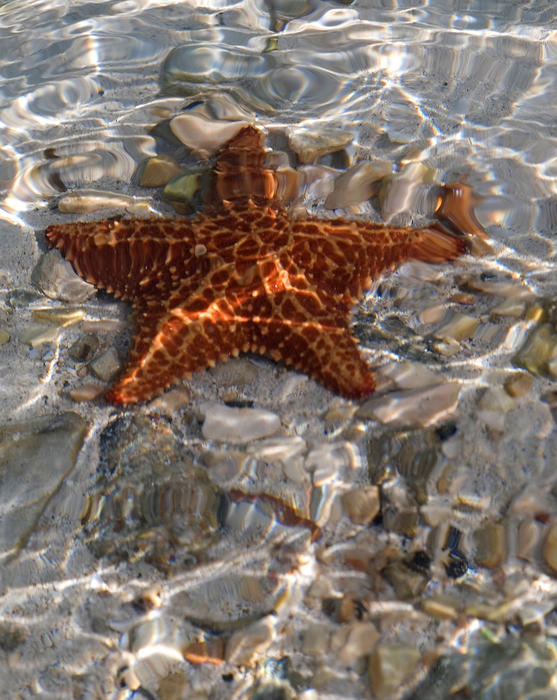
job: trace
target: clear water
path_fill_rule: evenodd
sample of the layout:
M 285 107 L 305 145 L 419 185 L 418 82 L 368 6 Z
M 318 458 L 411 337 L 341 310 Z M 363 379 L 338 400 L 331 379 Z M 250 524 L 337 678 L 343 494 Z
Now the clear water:
M 554 613 L 557 503 L 556 442 L 553 415 L 556 347 L 554 230 L 557 224 L 557 10 L 550 0 L 387 0 L 349 3 L 308 0 L 219 2 L 18 0 L 0 2 L 0 326 L 10 337 L 0 347 L 0 596 L 1 687 L 9 698 L 334 698 L 399 697 L 556 698 Z M 171 146 L 153 127 L 195 103 L 222 105 L 225 98 L 268 131 L 275 148 L 287 150 L 285 134 L 294 127 L 343 128 L 355 136 L 341 162 L 330 156 L 296 205 L 322 215 L 333 177 L 349 164 L 381 158 L 396 164 L 421 162 L 435 182 L 467 182 L 479 196 L 475 212 L 490 236 L 490 249 L 443 269 L 409 266 L 386 280 L 356 313 L 357 333 L 372 363 L 384 371 L 386 395 L 394 394 L 380 421 L 301 377 L 264 360 L 197 376 L 189 384 L 190 397 L 119 412 L 99 400 L 76 403 L 70 392 L 90 379 L 85 362 L 72 361 L 69 348 L 88 333 L 123 356 L 130 331 L 127 308 L 102 294 L 78 305 L 50 301 L 38 291 L 32 272 L 46 250 L 44 227 L 79 218 L 56 208 L 64 194 L 86 190 L 129 196 L 140 210 L 173 214 L 156 190 L 139 187 L 135 173 L 143 160 Z M 460 385 L 456 401 L 442 401 L 433 426 L 396 419 L 404 381 L 389 385 L 387 366 L 409 362 L 417 382 L 429 373 Z M 226 403 L 270 410 L 280 417 L 281 429 L 272 437 L 240 445 L 207 440 L 201 428 L 212 405 Z M 382 519 L 364 524 L 349 520 L 342 495 L 371 484 L 381 485 Z M 25 335 L 41 310 L 65 310 L 83 309 L 82 323 L 55 331 L 49 342 L 30 345 Z M 380 683 L 381 655 L 404 646 L 420 652 L 392 687 Z M 440 346 L 435 334 L 457 313 L 478 321 L 472 335 Z M 533 384 L 516 398 L 501 389 L 526 363 Z M 393 563 L 421 589 L 406 596 L 385 571 Z M 205 640 L 214 662 L 191 665 L 191 644 Z M 381 218 L 381 204 L 366 201 L 343 214 Z M 419 200 L 395 213 L 400 223 L 420 222 Z M 424 550 L 432 561 L 422 581 L 410 564 Z M 527 361 L 516 359 L 543 325 L 543 333 Z M 481 554 L 481 530 L 488 534 L 490 560 Z M 112 210 L 82 216 L 96 218 L 120 213 Z M 469 564 L 457 577 L 459 555 Z M 417 518 L 415 528 L 397 518 Z

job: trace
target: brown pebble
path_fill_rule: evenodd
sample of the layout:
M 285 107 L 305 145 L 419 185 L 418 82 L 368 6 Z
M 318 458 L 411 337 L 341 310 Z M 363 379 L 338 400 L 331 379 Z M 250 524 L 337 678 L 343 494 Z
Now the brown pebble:
M 504 388 L 509 395 L 516 398 L 520 397 L 529 392 L 533 383 L 533 379 L 532 375 L 521 372 L 514 374 L 505 381 Z
M 554 522 L 548 529 L 543 548 L 543 557 L 547 565 L 551 568 L 553 573 L 557 575 L 557 522 Z
M 450 297 L 450 301 L 463 305 L 471 305 L 475 303 L 475 299 L 473 295 L 466 293 L 457 293 Z
M 342 495 L 342 504 L 345 511 L 348 516 L 353 523 L 362 525 L 366 525 L 372 522 L 379 512 L 379 491 L 377 486 L 369 485 L 365 485 L 348 491 Z
M 506 557 L 506 551 L 505 528 L 501 523 L 491 523 L 478 529 L 474 534 L 477 549 L 475 559 L 479 565 L 489 568 L 493 568 L 501 565 Z

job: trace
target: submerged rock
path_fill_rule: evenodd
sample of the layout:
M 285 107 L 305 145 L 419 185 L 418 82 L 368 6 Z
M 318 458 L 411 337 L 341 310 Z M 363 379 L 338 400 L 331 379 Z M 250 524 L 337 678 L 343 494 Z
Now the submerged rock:
M 392 392 L 383 396 L 373 397 L 364 402 L 358 410 L 356 415 L 361 418 L 372 418 L 382 423 L 395 425 L 416 426 L 428 426 L 439 422 L 445 419 L 453 412 L 457 405 L 460 388 L 460 384 L 456 382 L 449 382 L 422 389 Z
M 68 194 L 61 198 L 58 204 L 59 211 L 66 213 L 73 213 L 82 214 L 111 209 L 124 210 L 128 208 L 134 201 L 132 197 L 124 195 L 120 195 L 109 192 L 94 191 L 87 190 L 80 192 L 75 192 Z
M 302 163 L 311 163 L 324 156 L 343 149 L 351 143 L 354 137 L 351 132 L 335 128 L 323 128 L 318 129 L 314 132 L 306 129 L 300 129 L 293 131 L 289 134 L 289 144 L 291 148 L 298 156 Z
M 95 287 L 81 279 L 75 272 L 71 264 L 62 257 L 58 250 L 51 250 L 42 256 L 33 273 L 33 279 L 38 288 L 49 298 L 67 302 L 80 303 L 92 297 L 97 291 Z
M 0 427 L 0 506 L 2 513 L 0 517 L 0 548 L 3 552 L 20 548 L 31 533 L 48 502 L 75 466 L 78 453 L 84 441 L 87 430 L 87 426 L 81 417 L 74 413 L 67 413 L 57 416 L 48 416 L 21 423 L 15 423 Z
M 392 174 L 392 163 L 385 160 L 376 160 L 370 162 L 360 163 L 350 168 L 335 179 L 333 191 L 327 197 L 325 201 L 325 207 L 329 209 L 345 208 L 351 205 L 358 204 L 372 197 L 376 183 L 386 176 Z
M 369 660 L 368 668 L 370 684 L 375 697 L 380 699 L 390 697 L 401 685 L 406 678 L 411 674 L 420 660 L 420 652 L 414 647 L 399 645 L 382 645 L 377 647 Z
M 248 125 L 248 121 L 226 121 L 212 120 L 190 111 L 173 118 L 170 122 L 170 130 L 179 141 L 202 157 L 207 158 L 216 152 L 220 146 L 231 139 L 244 127 Z
M 182 169 L 176 160 L 170 156 L 163 154 L 147 159 L 142 165 L 138 179 L 141 187 L 160 187 L 164 186 L 173 178 L 181 173 Z
M 202 427 L 203 437 L 208 440 L 216 440 L 238 444 L 270 436 L 276 433 L 280 427 L 280 417 L 274 413 L 262 409 L 240 408 L 233 408 L 221 405 L 214 405 L 207 409 Z
M 187 450 L 165 421 L 153 421 L 144 416 L 137 415 L 118 419 L 104 430 L 100 438 L 100 474 L 97 485 L 89 496 L 82 517 L 85 539 L 96 555 L 118 560 L 132 560 L 145 559 L 163 571 L 191 565 L 204 556 L 204 551 L 217 537 L 221 517 L 226 512 L 226 502 L 220 489 L 209 479 L 206 470 L 194 464 Z
M 524 343 L 519 349 L 513 360 L 515 366 L 521 367 L 538 376 L 548 375 L 557 379 L 557 333 L 554 329 L 552 324 L 548 323 L 543 323 L 532 330 L 526 339 Z

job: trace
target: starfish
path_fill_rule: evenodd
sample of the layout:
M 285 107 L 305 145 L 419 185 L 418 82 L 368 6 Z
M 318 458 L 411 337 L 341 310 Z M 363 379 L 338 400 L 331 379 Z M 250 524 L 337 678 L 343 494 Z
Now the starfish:
M 342 218 L 330 220 L 311 217 L 293 218 L 277 202 L 277 179 L 274 172 L 264 168 L 263 133 L 248 125 L 220 149 L 212 174 L 211 194 L 203 210 L 192 218 L 158 219 L 124 219 L 48 226 L 46 235 L 51 245 L 59 248 L 81 278 L 132 304 L 136 328 L 126 367 L 105 396 L 114 405 L 146 401 L 183 378 L 243 352 L 259 353 L 304 372 L 338 394 L 355 399 L 366 397 L 375 389 L 374 376 L 362 356 L 350 328 L 350 311 L 375 278 L 409 259 L 438 263 L 454 259 L 468 251 L 468 238 L 461 233 L 477 234 L 474 220 L 467 221 L 465 212 L 451 218 L 451 198 L 462 210 L 462 190 L 450 185 L 441 208 L 444 217 L 471 230 L 453 234 L 435 225 L 422 228 L 398 228 Z

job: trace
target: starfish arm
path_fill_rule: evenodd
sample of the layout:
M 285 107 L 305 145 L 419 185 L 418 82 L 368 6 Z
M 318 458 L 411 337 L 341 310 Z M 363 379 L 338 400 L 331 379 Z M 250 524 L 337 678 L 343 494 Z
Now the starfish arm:
M 290 276 L 304 279 L 325 294 L 335 296 L 342 296 L 344 303 L 350 307 L 359 299 L 363 291 L 370 287 L 373 280 L 407 261 L 414 260 L 436 263 L 452 260 L 468 251 L 468 243 L 465 238 L 432 226 L 421 228 L 395 228 L 362 221 L 340 219 L 327 221 L 310 218 L 294 220 L 291 227 L 292 244 L 289 253 L 282 261 Z
M 46 235 L 51 245 L 61 250 L 65 258 L 71 262 L 76 272 L 85 280 L 121 299 L 131 300 L 138 296 L 153 292 L 163 293 L 181 278 L 194 276 L 198 277 L 206 271 L 208 260 L 197 260 L 195 253 L 196 239 L 193 222 L 187 219 L 176 220 L 168 219 L 132 219 L 110 220 L 95 222 L 81 222 L 48 226 Z
M 215 365 L 217 361 L 222 361 L 237 355 L 245 344 L 245 327 L 235 323 L 228 315 L 207 309 L 202 312 L 190 312 L 183 306 L 159 313 L 150 306 L 143 305 L 135 310 L 136 327 L 132 347 L 124 370 L 105 396 L 108 401 L 115 404 L 127 404 L 145 401 L 159 394 L 182 378 L 191 378 L 192 373 Z
M 348 329 L 348 316 L 344 327 L 309 321 L 293 324 L 289 321 L 269 319 L 266 323 L 252 324 L 249 328 L 250 351 L 268 355 L 275 361 L 283 363 L 307 374 L 331 390 L 347 398 L 360 399 L 370 394 L 375 388 L 373 374 L 361 355 L 356 341 Z

